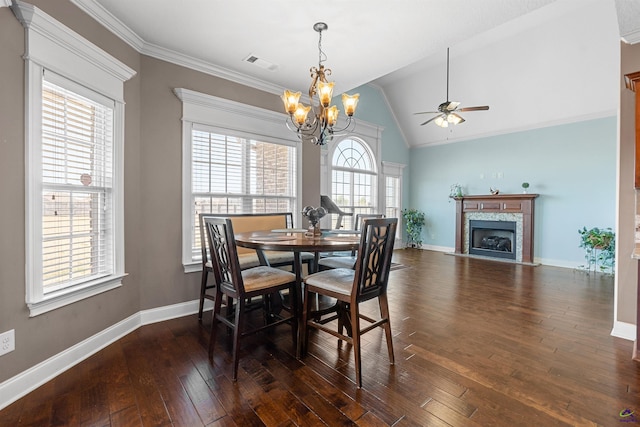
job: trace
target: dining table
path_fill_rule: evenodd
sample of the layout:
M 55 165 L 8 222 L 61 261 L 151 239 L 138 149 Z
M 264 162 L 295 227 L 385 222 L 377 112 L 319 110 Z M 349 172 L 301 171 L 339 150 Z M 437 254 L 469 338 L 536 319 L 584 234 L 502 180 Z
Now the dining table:
M 360 242 L 360 232 L 356 230 L 323 230 L 320 236 L 309 235 L 308 230 L 288 228 L 286 229 L 262 230 L 235 234 L 236 246 L 257 250 L 258 254 L 268 251 L 285 251 L 292 252 L 294 257 L 293 268 L 297 283 L 296 302 L 297 306 L 302 308 L 303 274 L 301 256 L 301 252 L 311 252 L 316 257 L 309 273 L 313 273 L 317 267 L 320 254 L 325 253 L 349 251 L 357 250 Z M 268 258 L 259 255 L 262 264 L 268 265 Z M 300 339 L 298 341 L 297 356 L 300 356 Z M 325 302 L 328 306 L 334 304 L 331 302 Z M 318 305 L 325 305 L 318 301 Z
M 358 249 L 360 241 L 360 233 L 356 230 L 323 230 L 320 236 L 308 236 L 308 230 L 302 229 L 287 228 L 281 229 L 252 231 L 235 234 L 235 238 L 237 246 L 253 249 L 259 252 L 272 251 L 285 251 L 293 253 L 294 260 L 293 267 L 297 282 L 302 284 L 302 265 L 300 253 L 305 252 L 312 252 L 315 257 L 314 268 L 317 268 L 317 262 L 321 253 L 352 251 Z M 268 266 L 268 258 L 263 258 L 262 263 Z

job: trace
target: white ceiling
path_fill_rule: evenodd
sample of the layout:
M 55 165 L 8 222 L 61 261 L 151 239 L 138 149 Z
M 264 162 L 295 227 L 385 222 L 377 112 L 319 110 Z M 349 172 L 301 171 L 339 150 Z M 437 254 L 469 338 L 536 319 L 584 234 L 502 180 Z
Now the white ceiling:
M 474 51 L 477 43 L 486 43 L 497 38 L 508 38 L 524 26 L 540 25 L 558 16 L 569 16 L 582 8 L 586 0 L 419 0 L 327 0 L 315 2 L 292 0 L 70 0 L 143 53 L 174 62 L 274 93 L 280 93 L 284 87 L 306 92 L 310 83 L 309 68 L 318 64 L 318 35 L 312 28 L 317 21 L 327 22 L 329 28 L 323 35 L 323 49 L 327 56 L 325 66 L 334 70 L 330 80 L 336 81 L 336 94 L 371 82 L 383 88 L 400 87 L 403 79 L 420 71 L 443 64 L 446 58 L 446 48 L 452 45 L 452 68 L 455 54 Z M 616 3 L 620 36 L 634 42 L 640 40 L 640 0 L 589 0 L 588 3 Z M 392 109 L 396 110 L 395 99 L 412 99 L 417 111 L 435 108 L 445 97 L 445 75 L 439 70 L 441 88 L 437 92 L 438 102 L 430 101 L 426 106 L 420 93 L 410 89 L 389 99 Z M 250 54 L 275 65 L 274 70 L 268 70 L 243 61 Z M 401 127 L 413 127 L 416 123 L 400 120 L 399 111 L 394 111 Z M 411 142 L 422 137 L 408 130 L 404 137 Z

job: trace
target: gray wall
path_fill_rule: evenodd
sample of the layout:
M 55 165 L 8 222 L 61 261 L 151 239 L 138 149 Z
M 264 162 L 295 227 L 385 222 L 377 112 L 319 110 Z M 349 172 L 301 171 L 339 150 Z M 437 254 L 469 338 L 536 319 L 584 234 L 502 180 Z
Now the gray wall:
M 136 70 L 138 74 L 125 84 L 126 117 L 125 132 L 125 269 L 128 274 L 122 287 L 30 319 L 25 302 L 24 112 L 24 30 L 8 7 L 0 8 L 0 190 L 2 196 L 0 256 L 0 333 L 15 328 L 17 350 L 2 357 L 0 367 L 0 383 L 142 310 L 198 299 L 199 273 L 183 274 L 181 259 L 181 104 L 173 92 L 174 88 L 181 87 L 281 112 L 281 101 L 277 96 L 141 55 L 87 16 L 67 0 L 33 0 L 33 4 Z M 303 204 L 307 199 L 317 206 L 319 199 L 320 155 L 313 152 L 318 148 L 305 145 L 303 149 Z
M 139 166 L 141 157 L 140 98 L 140 75 L 135 76 L 125 84 L 126 119 L 125 138 L 125 179 L 127 183 L 125 194 L 125 259 L 127 276 L 122 287 L 30 319 L 25 302 L 25 210 L 24 103 L 24 30 L 9 8 L 0 8 L 0 142 L 0 193 L 2 200 L 0 211 L 0 223 L 2 239 L 0 239 L 0 331 L 15 329 L 16 350 L 2 357 L 0 364 L 0 382 L 5 380 L 132 315 L 140 310 L 140 253 L 145 244 L 141 228 L 141 195 Z M 92 41 L 135 70 L 140 70 L 140 55 L 66 1 L 39 0 L 32 3 Z

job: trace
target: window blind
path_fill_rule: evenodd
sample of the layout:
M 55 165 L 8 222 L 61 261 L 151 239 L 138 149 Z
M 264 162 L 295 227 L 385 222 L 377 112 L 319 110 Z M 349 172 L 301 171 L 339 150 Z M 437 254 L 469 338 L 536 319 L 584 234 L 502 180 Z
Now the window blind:
M 292 146 L 262 141 L 226 134 L 221 132 L 192 129 L 192 204 L 193 208 L 192 247 L 192 260 L 200 259 L 200 234 L 198 217 L 199 213 L 246 213 L 297 212 L 296 203 L 296 148 Z
M 47 293 L 112 274 L 115 268 L 113 249 L 114 243 L 114 229 L 112 195 L 113 191 L 113 108 L 90 99 L 47 80 L 45 75 L 42 94 L 42 262 L 43 293 Z

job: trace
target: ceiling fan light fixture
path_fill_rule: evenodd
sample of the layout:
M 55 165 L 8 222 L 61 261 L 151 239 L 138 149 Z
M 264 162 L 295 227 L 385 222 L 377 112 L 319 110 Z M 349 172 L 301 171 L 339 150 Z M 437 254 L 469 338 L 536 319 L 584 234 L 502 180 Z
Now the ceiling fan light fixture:
M 438 116 L 434 121 L 435 124 L 443 128 L 447 128 L 449 125 L 449 123 L 446 117 L 447 116 L 442 115 L 440 116 Z
M 462 117 L 457 114 L 453 113 L 451 113 L 447 115 L 447 122 L 452 123 L 450 124 L 456 125 L 463 122 L 464 120 Z

